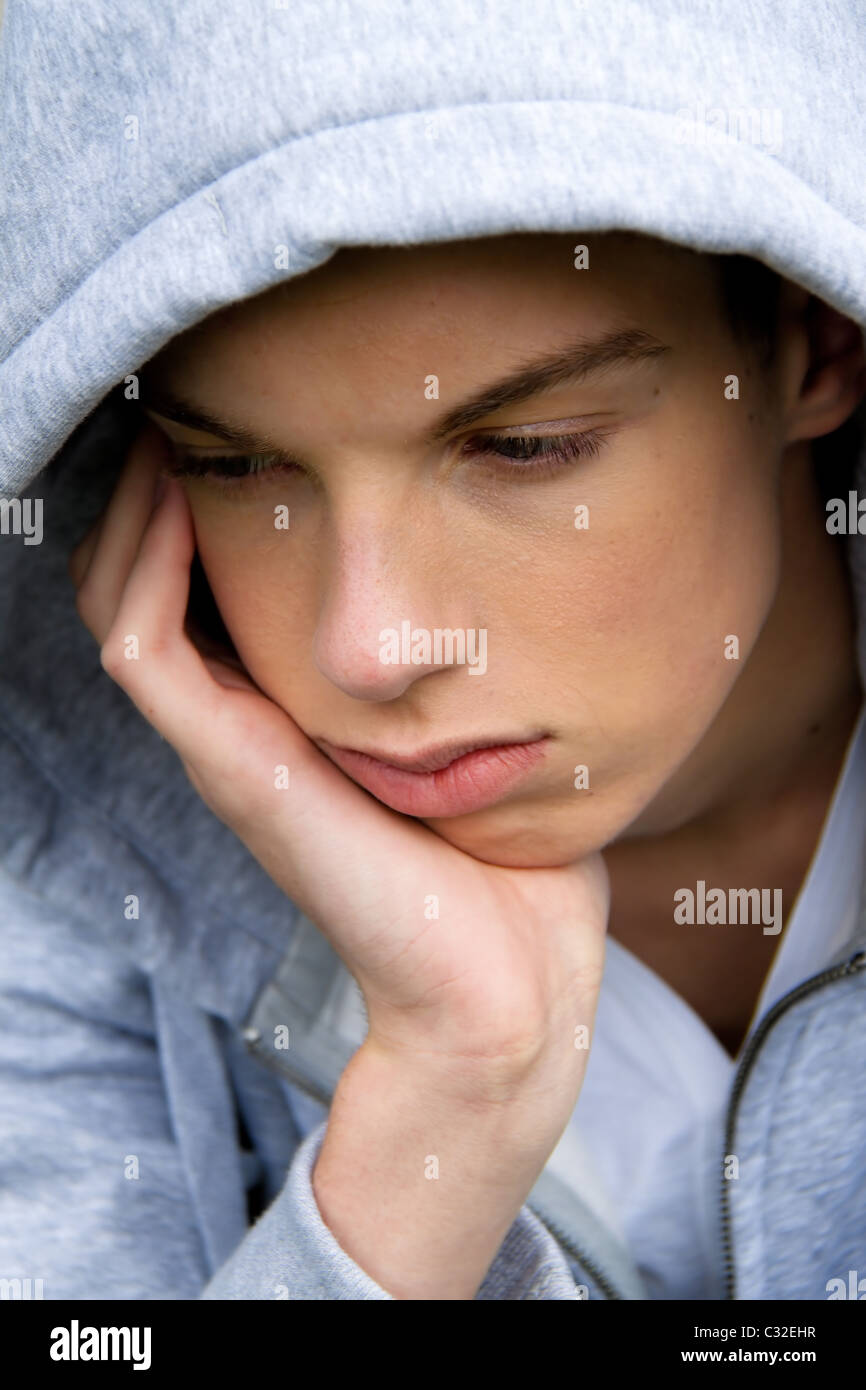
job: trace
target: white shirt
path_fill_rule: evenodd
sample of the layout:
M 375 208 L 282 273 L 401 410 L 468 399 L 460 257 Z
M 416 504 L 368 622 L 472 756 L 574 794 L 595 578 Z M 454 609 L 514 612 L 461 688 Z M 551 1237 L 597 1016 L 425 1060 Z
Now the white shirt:
M 620 1235 L 632 1254 L 653 1299 L 723 1299 L 719 1237 L 720 1169 L 729 1092 L 737 1065 L 689 1004 L 626 948 L 608 936 L 603 979 L 585 1079 L 571 1121 L 547 1163 Z M 860 713 L 810 867 L 780 940 L 743 1046 L 772 1005 L 795 986 L 821 969 L 855 931 L 866 825 L 866 707 Z M 742 925 L 694 925 L 693 931 L 759 930 Z
M 632 1254 L 652 1299 L 719 1299 L 724 1297 L 718 1240 L 720 1165 L 729 1092 L 737 1065 L 688 1003 L 626 948 L 608 936 L 604 970 L 586 1074 L 575 1110 L 546 1166 L 574 1190 L 619 1237 Z M 743 1045 L 772 1005 L 793 987 L 821 969 L 855 931 L 866 825 L 866 704 L 852 734 L 815 854 L 780 941 Z M 350 975 L 342 976 L 328 1009 L 334 1028 L 349 1041 L 360 1045 L 367 1028 L 359 987 Z M 327 1113 L 318 1102 L 287 1088 L 292 1108 L 305 1134 Z M 744 930 L 743 926 L 694 925 L 691 930 Z

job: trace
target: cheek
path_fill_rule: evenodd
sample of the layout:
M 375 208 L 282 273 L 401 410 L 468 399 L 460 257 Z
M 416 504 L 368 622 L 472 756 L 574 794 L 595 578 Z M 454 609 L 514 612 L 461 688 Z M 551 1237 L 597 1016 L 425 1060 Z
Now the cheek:
M 780 574 L 780 528 L 773 476 L 751 441 L 734 440 L 692 459 L 683 449 L 647 450 L 630 472 L 628 487 L 620 474 L 599 479 L 589 509 L 588 528 L 549 536 L 532 560 L 532 583 L 502 600 L 520 626 L 513 646 L 524 653 L 569 726 L 590 732 L 599 763 L 614 776 L 625 767 L 672 767 L 700 740 L 736 682 L 773 604 Z
M 286 649 L 307 637 L 304 626 L 313 610 L 311 597 L 307 593 L 306 572 L 294 557 L 287 568 L 285 532 L 264 535 L 261 520 L 206 503 L 198 506 L 191 498 L 198 550 L 214 599 L 244 665 L 263 689 L 272 689 L 274 680 L 283 679 L 294 664 L 285 660 Z

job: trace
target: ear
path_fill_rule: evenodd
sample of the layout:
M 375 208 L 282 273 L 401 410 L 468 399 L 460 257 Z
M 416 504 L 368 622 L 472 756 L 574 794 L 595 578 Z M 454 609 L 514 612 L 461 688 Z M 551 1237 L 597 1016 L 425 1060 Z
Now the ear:
M 788 383 L 792 390 L 789 406 L 789 431 L 786 442 L 816 438 L 831 433 L 846 421 L 866 394 L 866 351 L 862 329 L 853 321 L 800 288 L 792 286 L 783 309 L 788 321 L 782 325 L 783 334 L 793 329 L 799 348 L 789 360 L 795 375 Z

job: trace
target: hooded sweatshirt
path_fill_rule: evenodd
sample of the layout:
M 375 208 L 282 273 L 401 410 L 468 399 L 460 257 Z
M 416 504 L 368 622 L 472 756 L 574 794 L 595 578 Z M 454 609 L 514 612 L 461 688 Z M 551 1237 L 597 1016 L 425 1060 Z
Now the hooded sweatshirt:
M 341 245 L 405 245 L 525 231 L 637 231 L 701 251 L 749 254 L 866 325 L 866 42 L 857 0 L 730 0 L 611 0 L 606 3 L 346 0 L 7 0 L 0 41 L 0 956 L 0 1277 L 52 1299 L 390 1299 L 324 1225 L 310 1182 L 334 1089 L 363 1032 L 358 988 L 329 944 L 194 792 L 176 755 L 102 669 L 98 649 L 78 618 L 66 559 L 110 497 L 131 433 L 123 399 L 139 367 L 175 336 L 216 310 L 326 262 Z M 742 1299 L 860 1297 L 866 1282 L 866 951 L 862 739 L 853 739 L 809 886 L 797 903 L 799 961 L 791 950 L 711 1108 L 706 1140 L 715 1196 L 704 1212 L 715 1284 L 697 1273 L 691 1296 Z M 599 1193 L 575 1140 L 552 1156 L 497 1252 L 475 1297 L 486 1299 L 650 1299 L 671 1288 L 623 1218 L 634 1178 Z M 605 968 L 598 1017 L 629 1009 L 642 987 L 614 945 Z M 857 533 L 844 538 L 857 608 L 858 666 L 866 675 L 866 549 Z M 585 1085 L 586 1139 L 606 1120 L 589 1086 L 608 1055 L 596 1036 Z M 866 451 L 861 444 L 854 487 L 866 483 Z M 663 1182 L 661 1156 L 641 1176 Z

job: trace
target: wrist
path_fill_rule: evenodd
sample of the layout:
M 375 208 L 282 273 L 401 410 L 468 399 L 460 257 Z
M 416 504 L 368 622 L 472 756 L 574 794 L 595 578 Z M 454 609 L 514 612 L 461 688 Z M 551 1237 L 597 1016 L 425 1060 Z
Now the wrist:
M 588 1049 L 575 1047 L 573 1024 L 568 1023 L 554 1033 L 541 1029 L 524 1031 L 523 1036 L 463 1033 L 451 1026 L 446 1040 L 441 1033 L 421 1035 L 417 1029 L 369 1027 L 365 1041 L 354 1056 L 359 1070 L 378 1066 L 383 1073 L 388 1069 L 412 1088 L 421 1088 L 447 1109 L 464 1109 L 478 1114 L 511 1115 L 518 1126 L 524 1113 L 535 1119 L 552 1108 L 569 1114 L 577 1099 L 586 1067 Z
M 365 1041 L 348 1064 L 335 1091 L 327 1128 L 312 1175 L 313 1192 L 322 1218 L 344 1251 L 384 1289 L 397 1298 L 472 1299 L 565 1125 L 542 1118 L 536 1097 L 531 1106 L 522 1091 L 493 1103 L 455 1085 L 451 1066 L 443 1073 L 438 1061 L 419 1066 Z
M 501 1075 L 493 1082 L 463 1075 L 461 1060 L 397 1055 L 368 1037 L 350 1060 L 336 1087 L 315 1171 L 317 1195 L 332 1178 L 340 1183 L 356 1163 L 369 1163 L 383 1173 L 382 1155 L 386 1153 L 407 1182 L 419 1156 L 450 1154 L 469 1173 L 481 1175 L 484 1183 L 518 1198 L 516 1213 L 562 1134 L 575 1105 L 580 1085 L 565 1086 L 538 1078 L 521 1081 Z

